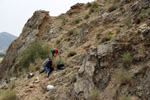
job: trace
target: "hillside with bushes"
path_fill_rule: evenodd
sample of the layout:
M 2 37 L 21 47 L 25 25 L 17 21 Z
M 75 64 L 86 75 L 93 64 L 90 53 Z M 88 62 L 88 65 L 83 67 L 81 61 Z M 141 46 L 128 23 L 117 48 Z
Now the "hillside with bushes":
M 0 66 L 1 73 L 0 76 L 0 100 L 12 100 L 17 98 L 19 100 L 149 100 L 150 98 L 150 76 L 149 78 L 150 70 L 150 0 L 98 0 L 87 4 L 78 3 L 72 6 L 69 11 L 56 17 L 50 16 L 48 11 L 39 10 L 34 12 L 33 16 L 28 20 L 23 29 L 21 34 L 10 46 Z M 61 55 L 61 59 L 57 57 L 53 59 L 54 65 L 54 71 L 51 73 L 49 78 L 44 77 L 47 73 L 39 74 L 39 71 L 42 70 L 42 63 L 50 54 L 50 50 L 57 47 Z M 62 70 L 57 70 L 56 66 L 57 62 L 62 62 L 66 65 L 66 69 Z M 52 85 L 55 87 L 50 90 L 45 89 L 47 85 Z M 27 79 L 28 73 L 33 73 L 34 75 L 31 79 Z

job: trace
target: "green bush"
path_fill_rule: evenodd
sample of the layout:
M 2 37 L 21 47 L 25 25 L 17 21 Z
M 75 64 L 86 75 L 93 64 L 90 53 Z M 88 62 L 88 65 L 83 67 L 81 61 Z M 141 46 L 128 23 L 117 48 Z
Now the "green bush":
M 92 5 L 89 1 L 87 4 L 87 7 L 91 7 Z
M 74 23 L 77 24 L 81 22 L 83 20 L 79 18 L 78 18 L 76 19 L 75 19 Z
M 48 46 L 44 46 L 44 43 L 42 41 L 39 41 L 35 42 L 28 47 L 21 55 L 20 53 L 19 60 L 21 64 L 24 68 L 29 68 L 30 63 L 32 63 L 36 60 L 35 59 L 41 58 L 42 59 L 47 59 L 45 58 L 49 57 L 50 53 L 50 48 L 49 50 Z
M 131 53 L 125 53 L 122 58 L 123 63 L 126 64 L 130 64 L 132 60 L 132 58 L 130 54 Z
M 98 4 L 95 0 L 93 3 L 92 1 L 92 8 L 98 8 Z
M 10 90 L 0 90 L 0 100 L 16 100 L 16 95 L 14 91 Z

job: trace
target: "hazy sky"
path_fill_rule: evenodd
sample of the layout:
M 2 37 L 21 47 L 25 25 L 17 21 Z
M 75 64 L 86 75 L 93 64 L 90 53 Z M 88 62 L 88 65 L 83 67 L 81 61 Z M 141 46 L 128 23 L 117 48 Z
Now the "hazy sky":
M 69 10 L 71 6 L 79 2 L 80 3 L 85 3 L 95 1 L 93 0 L 0 0 L 0 32 L 7 32 L 12 34 L 16 36 L 19 36 L 22 30 L 24 25 L 31 16 L 33 15 L 34 11 L 39 10 L 44 10 L 49 11 L 51 16 L 57 16 L 61 14 L 62 13 L 64 13 Z

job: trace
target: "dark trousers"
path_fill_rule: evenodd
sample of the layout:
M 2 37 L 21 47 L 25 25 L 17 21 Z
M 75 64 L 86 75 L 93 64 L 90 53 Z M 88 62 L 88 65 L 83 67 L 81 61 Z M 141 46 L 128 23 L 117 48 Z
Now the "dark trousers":
M 40 70 L 40 74 L 44 72 L 45 70 L 46 72 L 46 68 L 44 64 L 43 67 L 44 68 L 41 72 Z

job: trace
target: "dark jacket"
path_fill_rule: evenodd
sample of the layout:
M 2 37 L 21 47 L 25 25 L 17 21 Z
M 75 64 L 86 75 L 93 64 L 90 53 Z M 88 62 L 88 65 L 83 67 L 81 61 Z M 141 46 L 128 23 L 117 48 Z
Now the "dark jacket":
M 46 67 L 52 70 L 53 69 L 52 65 L 52 61 L 51 60 L 47 62 L 49 63 L 46 64 Z

